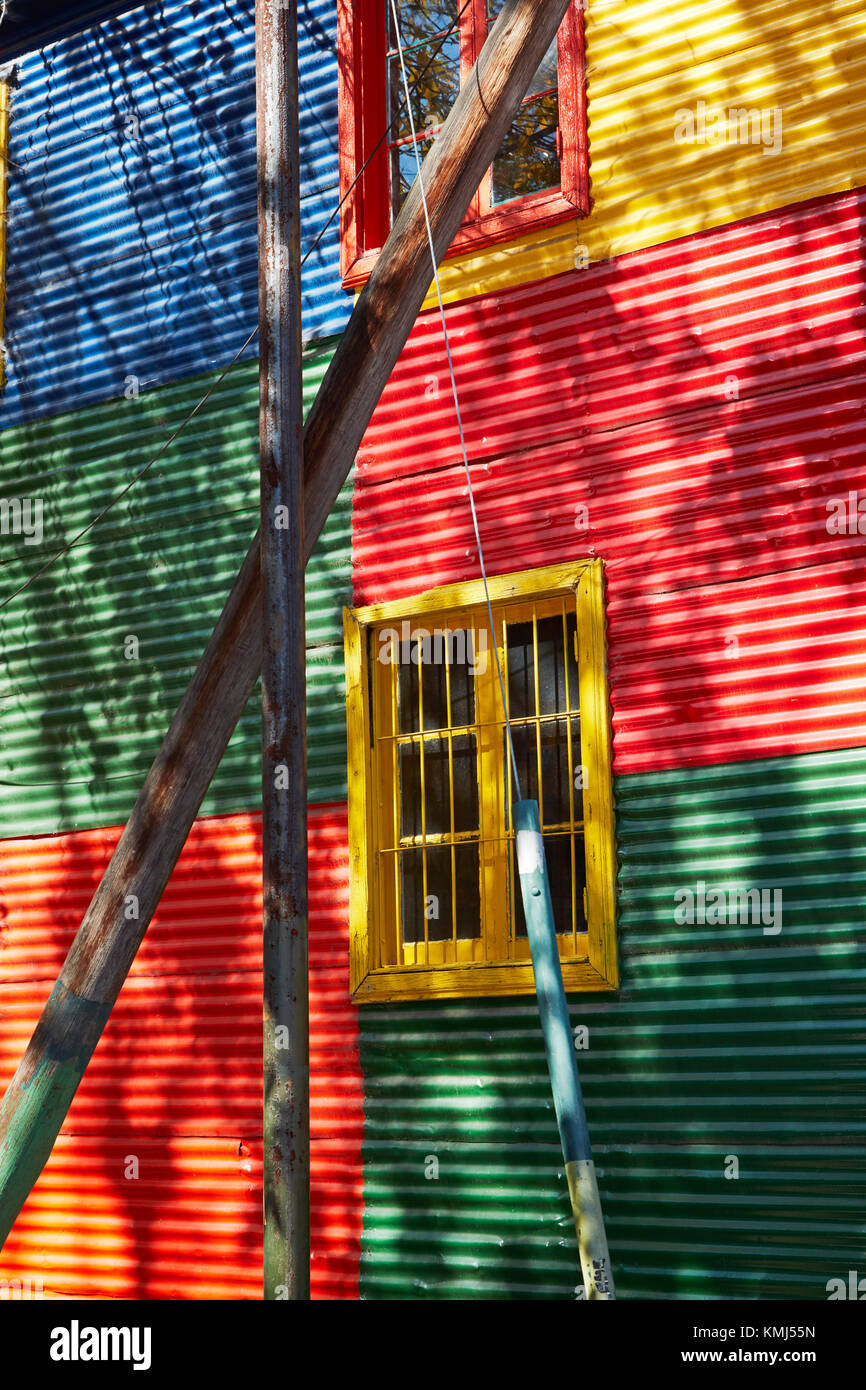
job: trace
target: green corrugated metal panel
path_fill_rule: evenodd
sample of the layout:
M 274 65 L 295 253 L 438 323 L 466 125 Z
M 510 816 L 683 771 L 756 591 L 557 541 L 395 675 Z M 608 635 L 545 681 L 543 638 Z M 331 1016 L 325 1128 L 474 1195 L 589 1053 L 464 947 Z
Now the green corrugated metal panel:
M 826 1298 L 826 1283 L 861 1262 L 866 1241 L 866 1091 L 866 940 L 862 931 L 866 905 L 866 749 L 618 779 L 617 786 L 623 985 L 617 996 L 570 996 L 571 1022 L 589 1027 L 589 1047 L 579 1058 L 619 1297 Z M 365 1221 L 361 1295 L 368 1298 L 572 1298 L 579 1269 L 537 1014 L 531 999 L 503 999 L 361 1009 L 361 1051 L 365 1080 Z M 782 931 L 766 936 L 760 924 L 683 927 L 674 924 L 674 892 L 702 881 L 713 887 L 782 888 Z M 739 1159 L 739 1178 L 725 1178 L 727 1156 Z M 439 1160 L 438 1178 L 425 1177 L 426 1160 Z
M 125 819 L 230 589 L 258 520 L 257 365 L 246 362 L 232 371 L 157 464 L 86 537 L 0 613 L 0 837 L 114 824 Z M 43 544 L 28 546 L 21 536 L 5 535 L 0 556 L 0 593 L 11 591 L 94 516 L 142 467 L 215 379 L 212 375 L 104 406 L 10 430 L 0 435 L 0 497 L 44 499 Z M 352 483 L 349 479 L 325 528 L 307 572 L 309 781 L 311 801 L 329 801 L 345 797 L 345 718 L 341 610 L 351 590 L 350 536 Z M 260 803 L 260 707 L 252 696 L 202 809 L 212 812 L 244 809 Z M 330 358 L 330 349 L 306 362 L 305 391 L 309 405 Z M 138 659 L 127 659 L 126 638 L 138 638 Z
M 120 703 L 103 687 L 84 688 L 57 697 L 49 706 L 43 698 L 33 714 L 25 710 L 5 711 L 0 751 L 0 838 L 125 823 L 191 673 L 174 673 L 157 683 L 146 670 L 129 687 Z M 345 686 L 342 647 L 320 647 L 308 649 L 307 681 L 308 779 L 310 802 L 343 801 L 346 796 Z M 201 807 L 201 814 L 220 814 L 261 805 L 261 720 L 260 687 L 257 683 Z
M 216 595 L 225 595 L 258 521 L 258 366 L 250 361 L 234 367 L 153 468 L 112 509 L 77 548 L 0 616 L 7 685 L 26 661 L 20 645 L 47 644 L 47 661 L 57 657 L 55 643 L 74 640 L 75 628 L 64 638 L 58 625 L 77 616 L 66 611 L 84 599 L 95 606 L 80 630 L 88 647 L 93 626 L 99 634 L 113 614 L 122 625 L 129 600 L 140 594 L 142 611 L 157 621 L 157 605 L 189 603 L 194 618 L 202 602 L 211 610 Z M 25 543 L 22 537 L 4 536 L 0 556 L 2 593 L 11 592 L 94 517 L 145 466 L 216 380 L 216 372 L 126 399 L 13 428 L 0 434 L 0 498 L 42 498 L 44 533 L 42 545 Z M 351 586 L 350 545 L 351 488 L 347 488 L 329 521 L 307 571 L 307 637 L 309 643 L 342 641 L 341 606 Z M 304 359 L 305 406 L 310 406 L 334 351 L 333 344 Z M 48 607 L 48 620 L 40 626 L 41 613 Z M 92 653 L 83 664 L 91 671 Z

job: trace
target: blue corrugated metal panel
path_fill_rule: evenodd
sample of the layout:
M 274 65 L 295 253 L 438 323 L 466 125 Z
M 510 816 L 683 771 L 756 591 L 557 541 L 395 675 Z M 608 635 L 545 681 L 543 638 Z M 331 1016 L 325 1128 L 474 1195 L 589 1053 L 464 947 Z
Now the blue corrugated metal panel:
M 230 360 L 254 325 L 257 315 L 253 10 L 238 0 L 218 0 L 199 9 L 183 4 L 144 7 L 24 59 L 12 107 L 10 196 L 7 343 L 9 379 L 0 414 L 6 425 L 121 395 L 128 374 L 149 385 L 172 381 Z M 300 5 L 303 250 L 308 251 L 338 200 L 335 11 L 327 0 Z M 304 336 L 308 342 L 342 330 L 351 307 L 339 283 L 338 227 L 332 224 L 304 272 Z

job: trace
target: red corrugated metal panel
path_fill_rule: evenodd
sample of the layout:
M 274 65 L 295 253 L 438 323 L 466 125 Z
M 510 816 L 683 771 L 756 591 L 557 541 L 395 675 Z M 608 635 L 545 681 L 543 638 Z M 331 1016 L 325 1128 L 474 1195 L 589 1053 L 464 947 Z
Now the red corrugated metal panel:
M 491 573 L 553 563 L 575 555 L 604 555 L 610 587 L 617 592 L 694 586 L 866 553 L 866 537 L 827 534 L 827 501 L 861 485 L 866 435 L 866 390 L 861 382 L 824 383 L 614 431 L 500 457 L 472 467 L 473 485 L 487 565 Z M 355 597 L 358 604 L 385 601 L 441 584 L 477 578 L 479 571 L 464 471 L 461 465 L 420 479 L 412 477 L 356 489 L 354 515 Z M 436 537 L 433 546 L 418 544 L 423 534 Z
M 616 771 L 637 772 L 866 745 L 866 580 L 861 557 L 843 563 L 783 572 L 744 582 L 645 597 L 638 602 L 612 596 L 609 607 L 610 673 Z
M 615 769 L 620 774 L 860 745 L 866 742 L 866 591 L 862 585 L 866 536 L 828 534 L 828 503 L 860 488 L 866 433 L 866 390 L 862 378 L 866 297 L 860 236 L 866 193 L 791 209 L 785 213 L 451 310 L 462 365 L 474 488 L 488 571 L 500 573 L 596 554 L 606 563 Z M 365 469 L 354 498 L 355 601 L 373 603 L 479 575 L 463 468 L 455 465 L 452 451 L 453 405 L 432 379 L 444 360 L 434 320 L 414 333 L 365 444 Z M 740 399 L 723 399 L 728 374 L 733 374 Z M 417 391 L 414 413 L 405 403 Z
M 844 495 L 860 481 L 853 455 L 838 473 L 829 459 L 799 459 L 785 488 L 754 454 L 727 499 L 722 489 L 737 480 L 723 469 L 689 500 L 690 460 L 658 476 L 655 500 L 641 499 L 641 470 L 600 473 L 589 497 L 593 545 L 574 530 L 573 498 L 587 494 L 586 469 L 551 457 L 542 471 L 534 458 L 475 467 L 479 516 L 490 573 L 524 569 L 593 552 L 606 558 L 610 688 L 613 707 L 614 769 L 619 774 L 866 744 L 866 537 L 828 537 L 825 497 Z M 425 481 L 426 522 L 438 545 L 426 557 L 410 550 L 418 519 L 397 521 L 398 510 L 406 505 L 406 485 L 369 489 L 358 498 L 359 532 L 366 537 L 378 526 L 389 542 L 378 559 L 370 542 L 359 541 L 359 549 L 386 579 L 371 580 L 364 601 L 421 591 L 433 584 L 477 576 L 462 469 Z M 815 447 L 826 446 L 827 416 L 814 422 Z M 620 440 L 594 456 L 609 463 Z M 604 495 L 626 480 L 630 486 L 617 498 Z
M 262 1143 L 225 1138 L 164 1139 L 63 1134 L 0 1255 L 0 1278 L 29 1280 L 31 1289 L 42 1287 L 44 1297 L 166 1299 L 260 1299 L 262 1268 Z M 314 1299 L 357 1298 L 362 1192 L 360 1165 L 352 1149 L 341 1140 L 316 1143 L 312 1151 L 312 1237 L 311 1286 Z M 138 1158 L 138 1179 L 126 1178 L 132 1156 Z
M 796 205 L 781 212 L 447 309 L 469 453 L 476 460 L 645 420 L 665 418 L 725 399 L 726 377 L 735 376 L 740 399 L 827 379 L 857 378 L 866 346 L 866 293 L 862 265 L 866 191 Z M 377 481 L 452 465 L 460 456 L 438 316 L 427 312 L 415 327 L 368 431 L 359 456 L 359 479 Z
M 22 1251 L 45 1248 L 49 1263 L 28 1271 L 58 1290 L 128 1297 L 257 1297 L 261 1286 L 261 1157 L 255 1159 L 255 1183 L 246 1187 L 249 1210 L 221 1215 L 220 1186 L 188 1187 L 184 1166 L 171 1160 L 195 1136 L 210 1136 L 223 1154 L 243 1143 L 261 1155 L 261 981 L 260 816 L 245 814 L 197 821 L 67 1120 L 62 1140 L 18 1222 L 0 1272 L 10 1278 L 28 1266 Z M 347 830 L 345 806 L 310 808 L 311 1122 L 313 1140 L 314 1294 L 319 1297 L 356 1297 L 361 1215 L 361 1149 L 363 1110 L 357 1018 L 348 990 Z M 0 1085 L 9 1079 L 120 831 L 102 831 L 0 842 Z M 104 1155 L 137 1152 L 149 1144 L 179 1205 L 176 1223 L 154 1229 L 154 1193 L 118 1177 Z M 82 1188 L 95 1194 L 84 1210 L 80 1282 L 63 1231 Z M 247 1269 L 240 1281 L 224 1242 L 239 1241 Z M 97 1284 L 103 1240 L 111 1252 L 109 1283 Z M 115 1213 L 90 1230 L 90 1214 Z M 55 1266 L 51 1253 L 56 1243 L 63 1252 Z
M 0 1254 L 0 1276 L 42 1280 L 47 1293 L 76 1297 L 231 1299 L 260 1297 L 261 1269 L 261 1145 L 225 1138 L 148 1139 L 130 1133 L 122 1138 L 62 1134 L 40 1179 Z M 138 1179 L 125 1177 L 132 1156 L 138 1158 Z

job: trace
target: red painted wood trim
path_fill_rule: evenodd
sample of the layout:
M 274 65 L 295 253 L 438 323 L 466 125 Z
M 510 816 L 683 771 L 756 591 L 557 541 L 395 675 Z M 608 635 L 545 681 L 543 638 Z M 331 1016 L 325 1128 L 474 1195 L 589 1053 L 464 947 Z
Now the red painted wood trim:
M 385 68 L 385 12 L 383 0 L 338 0 L 338 95 L 341 198 L 347 198 L 341 213 L 341 271 L 345 289 L 359 288 L 371 272 L 389 230 L 388 143 L 384 139 L 352 193 L 348 192 L 356 175 L 387 127 Z M 484 211 L 484 201 L 490 198 L 484 184 L 476 197 L 471 220 L 467 219 L 447 253 L 450 258 L 588 213 L 589 205 L 583 16 L 580 0 L 574 0 L 558 33 L 560 128 L 563 134 L 562 181 L 560 188 L 527 196 L 506 207 Z M 470 70 L 477 50 L 479 29 L 484 33 L 484 0 L 476 0 L 468 12 L 470 41 L 461 43 L 461 69 Z

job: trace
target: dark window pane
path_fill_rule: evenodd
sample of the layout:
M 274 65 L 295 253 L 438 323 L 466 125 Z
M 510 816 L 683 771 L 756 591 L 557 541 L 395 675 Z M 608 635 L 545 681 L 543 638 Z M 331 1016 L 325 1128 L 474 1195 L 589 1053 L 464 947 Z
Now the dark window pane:
M 400 800 L 401 804 L 401 836 L 408 838 L 422 835 L 421 816 L 420 745 L 420 740 L 399 745 Z
M 512 725 L 512 737 L 521 795 L 525 799 L 538 801 L 538 769 L 536 724 L 527 725 Z M 507 729 L 503 733 L 506 780 L 513 782 L 510 754 L 507 743 Z M 515 790 L 512 784 L 512 798 Z
M 474 735 L 467 734 L 453 736 L 454 816 L 456 833 L 479 829 L 478 778 L 476 742 Z
M 399 644 L 398 689 L 398 729 L 401 734 L 420 731 L 419 690 L 419 667 L 411 660 L 411 655 L 416 649 L 416 644 L 405 643 L 401 640 Z M 404 661 L 404 655 L 410 659 Z M 404 646 L 409 649 L 404 652 Z
M 578 672 L 574 646 L 576 623 L 574 614 L 567 614 L 564 634 L 561 614 L 537 621 L 539 713 L 545 715 L 578 709 Z M 533 631 L 532 622 L 507 624 L 509 713 L 512 720 L 536 715 Z M 568 702 L 566 698 L 566 669 L 568 685 Z
M 457 939 L 478 938 L 481 933 L 479 847 L 476 841 L 455 846 L 457 926 Z
M 423 726 L 426 731 L 448 727 L 447 691 L 445 669 L 444 634 L 434 633 L 420 643 L 422 689 L 423 697 Z
M 449 726 L 446 676 L 446 663 L 449 669 L 451 692 L 451 727 L 474 722 L 474 670 L 475 658 L 471 632 L 441 628 L 417 630 L 410 647 L 410 655 L 416 659 L 421 672 L 424 704 L 423 721 L 425 730 L 444 728 Z M 407 694 L 413 694 L 413 688 L 407 687 Z
M 424 941 L 424 923 L 423 862 L 421 849 L 403 850 L 400 855 L 401 867 L 401 905 L 403 942 L 411 944 Z
M 426 835 L 449 834 L 451 830 L 450 815 L 448 744 L 447 738 L 425 738 L 424 743 L 424 763 L 426 806 Z
M 568 721 L 564 719 L 542 723 L 541 732 L 543 805 L 542 810 L 543 825 L 549 826 L 571 822 L 569 785 L 568 734 Z M 578 774 L 580 763 L 579 730 L 577 720 L 572 722 L 572 741 L 573 777 Z M 582 789 L 574 789 L 573 794 L 575 818 L 579 820 L 582 815 Z
M 576 629 L 575 614 L 567 614 L 564 633 L 561 614 L 539 620 L 537 626 L 539 674 L 539 697 L 541 714 L 551 714 L 578 708 L 578 672 L 574 646 Z M 566 697 L 566 670 L 568 689 L 568 701 Z
M 533 627 L 531 622 L 507 624 L 507 687 L 510 719 L 518 719 L 535 715 Z
M 553 92 L 522 105 L 492 167 L 492 200 L 494 204 L 560 186 L 561 170 L 557 147 L 557 131 L 559 122 L 557 93 Z
M 572 933 L 572 890 L 571 837 L 567 835 L 546 836 L 543 839 L 556 930 L 558 934 Z M 586 931 L 583 903 L 583 892 L 585 885 L 585 856 L 582 836 L 576 835 L 574 839 L 575 848 L 576 926 L 578 932 Z M 520 882 L 516 867 L 516 856 L 512 855 L 512 898 L 514 906 L 515 936 L 525 938 L 527 934 Z
M 568 753 L 568 723 L 565 719 L 529 725 L 512 725 L 512 735 L 522 798 L 538 801 L 538 753 L 536 728 L 540 727 L 542 782 L 541 816 L 544 827 L 571 823 Z M 580 744 L 579 725 L 576 717 L 572 722 L 572 779 L 580 773 Z M 503 751 L 506 779 L 513 782 L 506 730 L 503 734 Z M 582 819 L 582 788 L 574 789 L 574 820 Z
M 451 834 L 448 739 L 428 736 L 424 741 L 424 778 L 426 798 L 426 831 L 428 835 Z M 454 809 L 455 832 L 477 830 L 479 825 L 476 746 L 474 735 L 456 735 L 453 741 Z M 422 835 L 421 804 L 421 762 L 420 741 L 399 746 L 401 812 L 401 835 L 407 838 Z
M 439 846 L 427 848 L 427 877 L 425 898 L 422 851 L 418 849 L 401 851 L 402 939 L 408 944 L 416 944 L 425 940 L 425 918 L 428 941 L 445 941 L 453 939 L 452 869 L 451 848 Z M 471 939 L 480 937 L 480 904 L 478 844 L 472 843 L 455 847 L 457 926 L 457 939 Z
M 483 672 L 486 668 L 487 644 L 483 633 L 476 639 L 471 631 L 457 630 L 450 633 L 448 651 L 450 674 L 452 728 L 473 724 L 475 720 L 475 671 Z
M 427 850 L 427 893 L 424 910 L 427 920 L 428 939 L 433 942 L 452 939 L 452 892 L 451 853 L 448 847 L 432 848 Z

